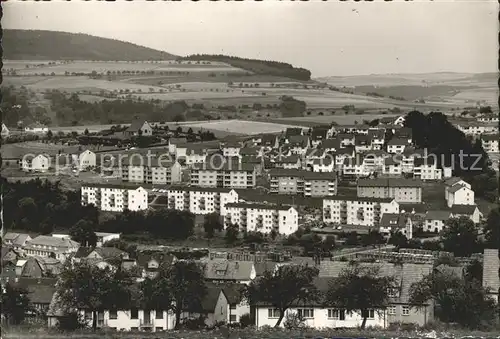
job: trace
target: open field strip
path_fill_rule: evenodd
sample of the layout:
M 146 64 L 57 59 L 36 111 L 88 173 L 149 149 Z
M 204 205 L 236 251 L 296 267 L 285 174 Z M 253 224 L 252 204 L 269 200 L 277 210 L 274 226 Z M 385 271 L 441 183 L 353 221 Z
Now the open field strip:
M 382 116 L 374 114 L 370 115 L 371 114 L 353 115 L 337 115 L 323 116 L 301 117 L 281 118 L 277 118 L 272 120 L 273 122 L 280 123 L 282 120 L 284 124 L 293 121 L 298 123 L 303 122 L 308 122 L 312 123 L 316 122 L 319 124 L 335 122 L 340 125 L 353 125 L 356 120 L 360 125 L 363 120 L 372 120 L 383 117 L 396 117 L 400 115 L 394 114 L 386 114 Z
M 299 127 L 308 128 L 305 126 L 298 126 L 265 122 L 250 121 L 238 120 L 226 120 L 222 121 L 213 121 L 209 122 L 189 124 L 193 127 L 201 127 L 205 129 L 212 130 L 217 130 L 236 133 L 242 133 L 250 135 L 265 133 L 278 133 L 283 131 L 289 127 Z
M 150 88 L 153 88 L 156 92 L 163 88 L 159 87 L 117 82 L 97 79 L 90 79 L 85 76 L 79 77 L 61 76 L 59 77 L 55 77 L 43 80 L 26 86 L 27 87 L 34 90 L 41 90 L 56 89 L 69 91 L 72 90 L 87 90 L 91 88 L 110 91 L 117 90 L 127 90 L 136 91 L 140 90 L 146 92 L 148 92 Z

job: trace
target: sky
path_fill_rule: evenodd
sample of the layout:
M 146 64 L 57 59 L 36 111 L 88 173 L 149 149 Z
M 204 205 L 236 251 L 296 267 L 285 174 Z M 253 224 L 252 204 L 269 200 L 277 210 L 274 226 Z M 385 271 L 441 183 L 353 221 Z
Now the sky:
M 460 72 L 476 73 L 497 71 L 498 49 L 498 3 L 494 0 L 438 0 L 432 1 L 416 0 L 412 3 L 399 1 L 386 3 L 381 0 L 365 3 L 329 1 L 296 2 L 267 0 L 260 2 L 209 2 L 205 0 L 197 2 L 146 2 L 138 0 L 131 2 L 120 0 L 113 2 L 94 1 L 64 2 L 56 0 L 49 2 L 17 1 L 3 2 L 2 28 L 37 29 L 83 33 L 126 41 L 180 55 L 199 54 L 221 54 L 286 62 L 311 70 L 313 77 L 397 73 Z

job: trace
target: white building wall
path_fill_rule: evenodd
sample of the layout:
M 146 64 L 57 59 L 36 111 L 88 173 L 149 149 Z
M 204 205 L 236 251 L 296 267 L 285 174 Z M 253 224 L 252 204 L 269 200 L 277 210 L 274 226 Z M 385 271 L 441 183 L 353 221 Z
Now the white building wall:
M 361 312 L 354 312 L 351 314 L 345 313 L 345 320 L 340 320 L 328 317 L 328 309 L 324 308 L 315 307 L 313 312 L 314 317 L 305 319 L 305 326 L 319 329 L 322 328 L 352 328 L 360 326 L 362 322 Z M 267 325 L 268 326 L 274 327 L 278 319 L 279 318 L 269 318 L 269 308 L 258 307 L 256 311 L 256 327 L 260 328 Z M 367 319 L 366 326 L 369 327 L 376 327 L 374 326 L 385 328 L 387 325 L 385 310 L 381 310 L 380 312 L 374 311 L 374 319 Z M 289 308 L 285 313 L 285 317 L 281 322 L 280 327 L 284 327 L 284 323 L 287 314 L 297 314 L 297 308 Z
M 95 167 L 96 165 L 96 154 L 90 150 L 86 150 L 80 154 L 78 158 L 78 161 L 79 169 L 82 170 L 86 169 L 90 167 Z
M 144 188 L 140 187 L 134 190 L 128 190 L 128 209 L 131 211 L 137 211 L 144 210 L 148 208 L 148 194 L 147 192 Z
M 122 212 L 125 208 L 124 193 L 122 189 L 112 188 L 101 188 L 101 210 L 105 211 L 118 212 Z

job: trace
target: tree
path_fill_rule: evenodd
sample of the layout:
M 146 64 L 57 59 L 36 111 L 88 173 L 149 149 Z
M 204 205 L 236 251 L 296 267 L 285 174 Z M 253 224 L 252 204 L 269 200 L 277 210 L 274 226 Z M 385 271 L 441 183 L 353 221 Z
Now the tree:
M 408 240 L 406 236 L 402 233 L 398 231 L 394 232 L 391 232 L 390 238 L 389 239 L 388 244 L 393 245 L 397 248 L 403 248 L 408 247 Z
M 491 248 L 499 248 L 500 244 L 500 208 L 496 208 L 491 210 L 484 225 L 483 229 L 485 236 L 487 245 Z
M 336 307 L 344 309 L 349 313 L 357 312 L 361 311 L 362 320 L 361 329 L 365 328 L 369 309 L 383 309 L 389 304 L 389 294 L 394 285 L 393 277 L 381 277 L 379 274 L 379 268 L 375 266 L 369 267 L 363 267 L 356 263 L 349 266 L 341 272 L 338 278 L 331 281 L 326 296 L 327 303 Z
M 227 244 L 233 244 L 238 240 L 239 232 L 239 226 L 236 224 L 231 224 L 226 227 L 225 239 Z
M 446 323 L 455 323 L 473 329 L 479 328 L 486 323 L 491 323 L 496 319 L 495 310 L 495 303 L 492 299 L 488 297 L 487 292 L 477 280 L 469 281 L 451 273 L 433 272 L 426 276 L 419 282 L 413 284 L 410 288 L 410 303 L 413 305 L 423 305 L 433 299 L 435 306 L 435 314 L 438 319 Z
M 5 290 L 2 288 L 0 288 L 0 300 L 2 313 L 5 317 L 8 324 L 20 324 L 24 320 L 26 312 L 31 309 L 29 300 L 27 296 L 28 291 L 19 287 L 11 285 L 9 282 L 5 286 Z
M 86 263 L 77 263 L 73 265 L 68 260 L 59 276 L 59 282 L 57 286 L 57 292 L 61 306 L 64 310 L 85 309 L 92 312 L 93 321 L 92 326 L 94 330 L 97 328 L 97 311 L 106 309 L 119 310 L 129 309 L 131 301 L 130 286 L 132 283 L 131 277 L 126 272 L 109 268 L 101 269 Z
M 207 215 L 206 214 L 204 224 L 203 226 L 205 231 L 208 238 L 213 238 L 215 231 L 220 231 L 224 228 L 222 223 L 221 222 L 221 218 L 219 214 L 217 213 L 211 213 Z
M 53 136 L 53 134 L 51 130 L 48 130 L 46 135 L 48 140 L 51 140 Z
M 319 275 L 319 271 L 316 267 L 287 265 L 281 266 L 274 272 L 266 271 L 264 275 L 252 281 L 247 287 L 244 294 L 247 299 L 253 305 L 257 303 L 265 303 L 275 308 L 280 314 L 275 327 L 279 327 L 284 317 L 286 310 L 292 306 L 301 303 L 317 300 L 319 297 L 319 293 L 312 281 Z
M 158 286 L 166 291 L 156 293 L 165 294 L 172 302 L 171 306 L 176 318 L 175 329 L 179 328 L 182 313 L 189 310 L 200 310 L 201 303 L 207 292 L 204 280 L 204 275 L 197 263 L 190 261 L 179 261 L 170 266 L 162 268 L 157 279 L 162 282 Z M 168 304 L 163 300 L 164 304 L 158 305 L 164 307 Z
M 189 128 L 187 132 L 188 135 L 193 135 L 194 133 L 192 128 Z
M 97 242 L 97 237 L 94 230 L 95 228 L 93 223 L 87 220 L 80 220 L 70 229 L 69 234 L 72 240 L 78 242 L 81 246 L 88 247 L 95 247 Z
M 441 235 L 441 238 L 443 245 L 445 251 L 451 252 L 458 257 L 468 257 L 479 249 L 478 246 L 479 245 L 478 238 L 478 232 L 473 222 L 470 218 L 463 216 L 459 218 L 451 218 L 445 222 L 445 227 Z

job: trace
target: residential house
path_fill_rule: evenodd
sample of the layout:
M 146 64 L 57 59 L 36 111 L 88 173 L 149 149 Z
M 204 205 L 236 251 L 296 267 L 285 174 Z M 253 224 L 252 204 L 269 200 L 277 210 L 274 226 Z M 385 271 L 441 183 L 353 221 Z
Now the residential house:
M 394 198 L 397 202 L 406 203 L 418 203 L 422 201 L 422 181 L 414 179 L 386 178 L 379 178 L 375 179 L 358 179 L 357 188 L 357 195 L 360 197 L 387 198 Z
M 153 128 L 147 121 L 143 120 L 134 120 L 130 126 L 125 132 L 125 133 L 128 137 L 135 136 L 152 136 L 153 134 Z
M 359 154 L 354 157 L 345 158 L 342 168 L 342 174 L 345 179 L 355 179 L 361 177 L 366 177 L 370 176 L 371 172 L 364 165 L 364 158 Z
M 187 140 L 186 138 L 175 138 L 171 137 L 168 141 L 168 150 L 169 154 L 173 154 L 173 155 L 177 154 L 176 150 L 178 145 L 186 145 L 188 141 Z
M 384 164 L 382 172 L 384 175 L 398 177 L 402 175 L 402 165 L 400 161 L 398 161 L 393 157 L 389 157 L 384 159 Z
M 277 149 L 279 146 L 279 137 L 271 134 L 272 135 L 263 135 L 262 138 L 260 145 L 264 150 L 266 150 Z
M 413 235 L 413 222 L 411 214 L 409 213 L 384 213 L 381 218 L 379 224 L 381 233 L 390 234 L 394 232 L 399 232 L 404 235 L 405 235 L 407 239 L 412 239 Z M 402 207 L 400 205 L 400 212 Z
M 88 169 L 91 168 L 95 168 L 96 166 L 96 154 L 93 152 L 87 149 L 87 150 L 74 154 L 72 156 L 74 164 L 76 165 L 79 171 L 83 171 Z
M 279 157 L 271 161 L 275 166 L 275 168 L 290 169 L 297 169 L 297 170 L 302 168 L 302 164 L 301 159 L 298 155 L 290 155 L 292 156 Z
M 139 252 L 137 258 L 137 266 L 142 269 L 142 277 L 144 278 L 148 277 L 148 278 L 152 279 L 156 277 L 162 265 L 166 265 L 169 266 L 174 264 L 179 260 L 174 256 L 166 253 L 160 252 L 151 252 L 153 253 L 145 252 Z
M 221 143 L 220 147 L 222 151 L 223 156 L 228 157 L 235 157 L 240 155 L 240 151 L 242 147 L 241 143 L 239 142 L 224 142 L 226 143 Z
M 172 186 L 166 189 L 167 201 L 167 208 L 183 211 L 187 210 L 196 215 L 204 215 L 212 213 L 217 213 L 224 216 L 227 212 L 226 204 L 238 202 L 238 194 L 234 189 L 220 188 L 183 187 L 178 187 Z
M 500 282 L 500 277 L 498 273 L 500 269 L 500 258 L 498 249 L 484 249 L 483 260 L 483 287 L 488 288 L 488 293 L 497 303 L 499 302 Z
M 364 152 L 368 151 L 372 149 L 371 138 L 367 135 L 357 135 L 355 138 L 355 152 L 358 153 Z
M 442 169 L 437 167 L 436 160 L 434 157 L 429 157 L 427 158 L 418 158 L 414 160 L 414 164 L 413 173 L 414 178 L 425 180 L 441 180 L 443 175 Z
M 481 220 L 482 216 L 482 214 L 479 210 L 477 206 L 478 205 L 458 205 L 456 204 L 451 206 L 451 210 L 453 217 L 457 218 L 458 217 L 464 216 L 470 218 L 475 224 L 479 224 Z
M 235 323 L 239 323 L 242 316 L 246 314 L 250 314 L 250 306 L 248 302 L 245 298 L 243 294 L 245 288 L 245 284 L 233 284 L 227 283 L 220 286 L 224 292 L 228 302 L 228 314 L 227 323 L 230 324 Z M 258 264 L 254 264 L 255 267 Z
M 399 205 L 394 198 L 372 198 L 350 197 L 345 196 L 339 197 L 323 199 L 323 222 L 328 224 L 347 225 L 351 225 L 371 227 L 379 227 L 381 219 L 384 213 L 399 213 Z
M 209 327 L 219 324 L 228 322 L 229 302 L 224 290 L 221 286 L 208 284 L 206 293 L 201 301 L 201 309 L 195 308 L 190 309 L 181 315 L 181 319 L 185 320 L 188 319 L 199 319 L 200 317 L 204 319 L 204 324 Z
M 241 230 L 265 233 L 269 233 L 274 230 L 279 234 L 289 235 L 298 230 L 298 213 L 296 209 L 291 206 L 264 204 L 260 204 L 237 202 L 236 203 L 226 203 L 226 213 L 220 215 L 224 217 L 224 222 L 225 228 L 231 224 L 238 224 Z
M 385 129 L 377 129 L 375 130 L 369 130 L 368 133 L 368 137 L 370 141 L 372 151 L 373 150 L 382 150 L 383 146 L 385 142 Z
M 448 199 L 449 189 L 454 186 L 457 185 L 465 186 L 470 189 L 471 189 L 471 185 L 462 179 L 458 177 L 452 177 L 445 181 L 444 186 L 445 184 L 445 197 L 446 201 Z
M 288 142 L 289 138 L 296 136 L 303 136 L 304 134 L 304 130 L 301 128 L 287 128 L 285 131 L 284 139 Z
M 270 178 L 270 193 L 287 194 L 302 194 L 305 196 L 315 197 L 324 196 L 331 196 L 336 194 L 337 180 L 335 173 L 317 173 L 308 171 L 294 170 L 271 170 L 269 174 Z
M 362 154 L 363 164 L 364 168 L 370 173 L 375 172 L 382 172 L 384 167 L 385 161 L 385 159 L 389 157 L 389 154 L 382 150 L 373 150 Z
M 106 184 L 84 184 L 81 188 L 81 200 L 83 206 L 92 204 L 102 211 L 118 212 L 122 212 L 126 210 L 135 211 L 144 210 L 148 208 L 148 194 L 147 190 L 140 186 L 136 186 L 119 184 Z
M 304 135 L 297 136 L 293 135 L 295 136 L 291 136 L 287 139 L 287 143 L 286 145 L 290 150 L 292 154 L 303 155 L 304 155 L 311 146 L 310 139 L 308 136 L 302 136 Z
M 331 138 L 323 140 L 320 147 L 326 151 L 324 152 L 338 152 L 336 151 L 340 150 L 341 146 L 339 138 L 335 137 L 333 138 Z
M 482 134 L 481 137 L 482 146 L 484 150 L 488 153 L 498 153 L 499 151 L 499 134 Z
M 203 259 L 199 262 L 203 265 L 205 280 L 215 283 L 234 283 L 248 285 L 256 277 L 255 264 L 251 261 L 232 261 L 221 259 Z
M 396 118 L 393 122 L 393 124 L 399 126 L 403 126 L 405 121 L 405 116 L 400 116 Z
M 40 235 L 28 241 L 24 247 L 24 253 L 29 256 L 51 257 L 63 262 L 71 255 L 77 251 L 80 245 L 76 242 L 72 240 L 68 239 L 63 239 L 44 235 Z
M 456 184 L 448 188 L 447 186 L 445 189 L 447 193 L 447 204 L 450 208 L 454 205 L 475 205 L 474 198 L 474 191 L 465 185 L 460 184 Z
M 451 211 L 433 210 L 429 210 L 425 216 L 425 221 L 422 229 L 426 232 L 431 232 L 438 233 L 442 231 L 445 225 L 446 221 L 453 217 Z
M 20 288 L 27 291 L 27 297 L 32 308 L 26 314 L 28 318 L 37 317 L 44 317 L 48 311 L 51 301 L 56 290 L 56 285 L 57 279 L 53 278 L 31 278 L 21 277 L 13 280 L 9 279 L 9 281 L 1 284 L 3 285 L 8 283 L 12 286 Z
M 103 261 L 113 265 L 119 263 L 124 259 L 129 259 L 128 253 L 114 247 L 94 247 L 96 248 L 88 247 L 80 247 L 73 257 L 74 261 L 86 261 L 93 264 L 97 264 Z
M 19 162 L 21 170 L 27 172 L 46 172 L 49 170 L 51 161 L 49 156 L 41 154 L 35 156 L 27 154 L 22 157 Z
M 325 159 L 315 159 L 310 166 L 311 167 L 313 172 L 335 172 L 335 165 L 334 158 L 330 156 L 328 157 L 323 158 Z
M 400 154 L 404 152 L 405 148 L 409 146 L 408 141 L 405 139 L 394 137 L 387 144 L 387 152 L 393 154 Z
M 32 239 L 28 234 L 22 233 L 21 233 L 8 232 L 4 234 L 2 241 L 4 245 L 11 246 L 13 250 L 17 251 L 22 250 L 26 244 L 26 243 Z
M 323 141 L 327 139 L 329 130 L 329 126 L 318 126 L 313 128 L 311 132 L 311 146 L 314 147 L 318 147 Z
M 10 132 L 6 125 L 3 123 L 2 122 L 1 133 L 1 137 L 3 138 L 7 138 L 10 134 Z
M 354 158 L 356 155 L 354 149 L 354 147 L 349 146 L 339 150 L 333 154 L 335 161 L 335 168 L 338 172 L 342 172 L 343 170 L 343 166 L 345 162 L 345 158 L 346 159 Z
M 47 133 L 48 131 L 48 127 L 38 122 L 36 122 L 29 125 L 24 128 L 24 131 L 28 133 Z
M 351 146 L 355 147 L 355 140 L 356 136 L 355 134 L 345 133 L 339 133 L 337 136 L 338 139 L 340 143 L 340 148 L 345 148 Z
M 95 232 L 97 239 L 96 247 L 101 247 L 106 243 L 109 241 L 114 240 L 120 239 L 120 234 L 118 233 L 97 232 L 96 232 Z
M 394 130 L 394 135 L 395 137 L 406 141 L 408 146 L 409 145 L 412 144 L 412 129 L 407 127 L 399 127 Z
M 354 134 L 360 135 L 361 134 L 367 135 L 370 129 L 368 125 L 362 124 L 357 124 L 353 125 L 347 125 L 337 126 L 337 130 L 341 133 Z

